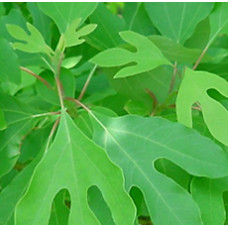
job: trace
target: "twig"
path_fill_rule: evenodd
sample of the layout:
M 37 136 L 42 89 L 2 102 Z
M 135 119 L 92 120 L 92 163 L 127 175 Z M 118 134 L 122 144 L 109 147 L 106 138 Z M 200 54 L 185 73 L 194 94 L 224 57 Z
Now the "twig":
M 175 62 L 174 65 L 174 67 L 171 81 L 169 91 L 169 93 L 171 93 L 173 89 L 175 82 L 177 70 L 177 62 Z
M 146 91 L 152 99 L 153 101 L 152 114 L 151 112 L 150 116 L 154 116 L 156 112 L 157 104 L 158 106 L 158 101 L 155 95 L 152 91 L 147 88 L 146 87 Z
M 83 97 L 89 84 L 91 79 L 94 74 L 95 71 L 97 67 L 97 65 L 95 65 L 91 71 L 86 81 L 80 94 L 77 100 L 81 101 L 81 100 Z
M 101 127 L 107 132 L 107 129 L 103 124 L 93 113 L 90 109 L 81 102 L 78 100 L 70 97 L 66 97 L 65 99 L 73 102 L 79 106 L 80 106 L 88 112 Z
M 63 58 L 63 54 L 61 54 L 60 57 L 57 68 L 57 73 L 56 71 L 55 79 L 57 87 L 58 93 L 59 98 L 62 111 L 64 109 L 63 94 L 63 90 L 60 80 L 60 75 L 62 60 Z
M 31 116 L 34 118 L 45 116 L 56 115 L 61 114 L 61 112 L 59 111 L 57 112 L 49 112 L 47 113 L 35 114 Z
M 195 70 L 198 66 L 200 62 L 204 56 L 207 51 L 209 47 L 209 44 L 207 45 L 206 46 L 200 55 L 192 69 Z
M 60 116 L 55 122 L 48 137 L 47 142 L 45 149 L 45 153 L 47 153 L 48 148 L 50 144 L 52 138 L 58 125 L 60 121 Z
M 201 111 L 201 108 L 196 106 L 192 106 L 191 108 L 195 110 L 197 110 Z M 176 108 L 176 105 L 174 104 L 169 105 L 168 107 L 172 108 Z
M 53 91 L 53 89 L 49 83 L 44 79 L 40 76 L 36 74 L 30 70 L 24 67 L 20 66 L 20 69 L 25 72 L 29 74 L 30 75 L 31 75 L 37 79 L 50 89 L 52 89 Z

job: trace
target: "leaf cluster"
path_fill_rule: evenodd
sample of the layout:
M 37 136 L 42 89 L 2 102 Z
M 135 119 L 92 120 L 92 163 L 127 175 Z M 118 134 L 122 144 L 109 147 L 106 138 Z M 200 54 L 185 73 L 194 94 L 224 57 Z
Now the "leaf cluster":
M 180 2 L 176 3 L 156 2 L 97 3 L 74 2 L 2 3 L 0 5 L 0 201 L 0 225 L 63 225 L 114 224 L 121 225 L 140 224 L 171 225 L 228 224 L 228 84 L 227 79 L 228 3 Z

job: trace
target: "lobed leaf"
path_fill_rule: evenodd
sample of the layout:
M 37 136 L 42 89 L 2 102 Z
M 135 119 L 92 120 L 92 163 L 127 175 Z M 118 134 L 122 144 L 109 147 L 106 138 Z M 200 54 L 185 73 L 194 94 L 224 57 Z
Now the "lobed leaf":
M 99 224 L 98 220 L 89 207 L 87 200 L 87 191 L 89 187 L 94 185 L 98 187 L 101 191 L 105 200 L 109 206 L 111 210 L 113 218 L 116 224 L 133 224 L 135 213 L 134 207 L 129 197 L 125 191 L 123 185 L 123 177 L 118 167 L 111 163 L 103 150 L 95 144 L 79 130 L 66 112 L 62 112 L 60 124 L 57 134 L 53 143 L 37 167 L 27 192 L 19 203 L 16 210 L 16 224 L 48 224 L 52 201 L 57 193 L 62 189 L 68 189 L 71 199 L 71 209 L 68 224 Z
M 126 186 L 128 190 L 133 186 L 140 188 L 144 194 L 146 203 L 148 207 L 153 223 L 154 224 L 201 224 L 200 214 L 197 206 L 188 192 L 186 191 L 175 182 L 157 171 L 154 166 L 154 162 L 160 158 L 164 158 L 169 160 L 191 174 L 197 176 L 205 176 L 215 178 L 226 176 L 228 172 L 227 162 L 228 158 L 224 151 L 210 140 L 193 130 L 172 122 L 159 118 L 148 118 L 130 115 L 114 118 L 109 118 L 99 115 L 93 116 L 96 121 L 93 121 L 94 127 L 94 140 L 104 147 L 111 159 L 123 169 L 126 180 Z
M 137 51 L 133 52 L 126 50 L 122 48 L 114 48 L 103 51 L 98 54 L 89 61 L 96 64 L 102 67 L 109 67 L 122 66 L 130 63 L 134 63 L 134 65 L 125 67 L 116 73 L 114 77 L 118 78 L 130 76 L 149 71 L 161 65 L 171 65 L 171 63 L 166 59 L 158 48 L 147 38 L 141 35 L 131 31 L 125 31 L 120 33 L 121 38 L 135 47 L 136 47 Z
M 70 47 L 82 44 L 85 40 L 85 39 L 80 38 L 84 36 L 85 36 L 89 34 L 95 30 L 97 26 L 96 24 L 92 24 L 86 25 L 78 30 L 77 31 L 79 24 L 80 26 L 81 18 L 78 19 L 74 20 L 67 28 L 63 35 L 64 37 L 66 47 Z
M 32 53 L 44 53 L 50 56 L 50 55 L 54 53 L 52 49 L 46 44 L 44 39 L 40 32 L 32 25 L 28 23 L 27 22 L 27 27 L 30 33 L 31 34 L 28 34 L 20 27 L 16 25 L 7 25 L 7 29 L 11 36 L 18 40 L 25 42 L 23 43 L 19 43 L 17 42 L 13 43 L 14 48 L 15 48 L 22 51 Z
M 176 105 L 177 118 L 179 122 L 189 127 L 192 127 L 192 119 L 191 108 L 194 103 L 197 102 L 199 103 L 202 110 L 203 117 L 206 124 L 211 134 L 219 141 L 228 146 L 228 137 L 227 133 L 228 121 L 228 112 L 226 108 L 221 104 L 209 96 L 207 92 L 210 89 L 214 89 L 221 93 L 223 96 L 228 97 L 228 82 L 224 79 L 214 74 L 208 72 L 200 71 L 194 71 L 187 68 L 183 79 L 177 96 Z

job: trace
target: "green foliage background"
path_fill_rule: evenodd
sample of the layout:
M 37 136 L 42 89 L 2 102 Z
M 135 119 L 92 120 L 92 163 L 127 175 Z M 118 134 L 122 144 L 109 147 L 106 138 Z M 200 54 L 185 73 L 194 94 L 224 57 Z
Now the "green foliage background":
M 34 225 L 91 224 L 167 224 L 171 225 L 182 224 L 227 224 L 228 186 L 228 86 L 227 78 L 228 28 L 228 3 L 167 3 L 131 2 L 122 3 L 48 2 L 8 3 L 0 2 L 0 224 Z

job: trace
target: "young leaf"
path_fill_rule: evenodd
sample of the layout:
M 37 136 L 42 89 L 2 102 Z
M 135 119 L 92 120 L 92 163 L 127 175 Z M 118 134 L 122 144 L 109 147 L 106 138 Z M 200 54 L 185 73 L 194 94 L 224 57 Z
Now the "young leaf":
M 105 67 L 109 67 L 122 66 L 131 63 L 136 63 L 132 66 L 125 67 L 116 73 L 114 77 L 118 78 L 130 76 L 149 71 L 161 65 L 171 65 L 171 63 L 166 59 L 158 48 L 147 38 L 137 33 L 130 31 L 125 31 L 120 33 L 120 37 L 124 40 L 137 48 L 137 52 L 132 52 L 122 48 L 114 48 L 106 50 L 98 54 L 90 60 L 92 62 L 100 66 Z
M 123 117 L 111 118 L 93 114 L 94 133 L 94 140 L 104 147 L 111 159 L 123 169 L 125 176 L 128 191 L 132 186 L 136 186 L 140 188 L 144 194 L 145 198 L 152 220 L 154 224 L 201 224 L 201 220 L 198 208 L 188 192 L 187 192 L 175 182 L 169 178 L 157 172 L 154 166 L 154 162 L 161 158 L 167 159 L 184 169 L 190 174 L 198 176 L 222 177 L 228 174 L 228 157 L 222 149 L 207 138 L 202 136 L 194 130 L 187 128 L 177 123 L 173 123 L 169 121 L 159 118 L 148 118 L 128 115 Z
M 89 34 L 95 30 L 97 26 L 96 24 L 90 24 L 85 26 L 81 28 L 77 31 L 76 31 L 78 28 L 80 24 L 81 20 L 81 18 L 77 19 L 76 19 L 69 25 L 64 33 L 65 45 L 66 47 L 70 47 L 82 44 L 85 40 L 85 39 L 80 38 L 84 36 L 85 36 Z
M 69 217 L 69 224 L 98 224 L 99 222 L 90 209 L 87 200 L 87 191 L 90 186 L 95 185 L 101 190 L 104 198 L 111 210 L 114 221 L 118 224 L 133 224 L 135 213 L 134 207 L 129 197 L 123 187 L 123 177 L 118 167 L 111 163 L 104 151 L 95 144 L 80 131 L 66 112 L 62 112 L 60 124 L 57 134 L 53 143 L 37 167 L 27 192 L 18 205 L 16 211 L 16 224 L 48 224 L 52 201 L 57 193 L 63 188 L 69 191 L 71 199 L 71 211 Z
M 52 18 L 58 27 L 60 32 L 63 34 L 74 20 L 78 18 L 81 18 L 80 25 L 84 22 L 89 15 L 94 11 L 97 6 L 98 3 L 94 2 L 44 2 L 41 2 L 37 3 L 38 7 L 47 15 Z
M 44 53 L 50 56 L 52 53 L 53 55 L 53 50 L 46 44 L 44 39 L 40 32 L 32 25 L 28 23 L 27 22 L 27 27 L 30 33 L 31 34 L 28 34 L 20 27 L 16 25 L 10 24 L 12 25 L 7 25 L 7 29 L 11 36 L 18 40 L 23 41 L 23 43 L 19 42 L 13 43 L 14 48 L 15 48 L 22 51 L 32 53 Z
M 170 37 L 178 43 L 184 44 L 184 43 L 193 33 L 198 23 L 208 16 L 214 5 L 214 3 L 206 2 L 208 3 L 200 2 L 202 3 L 196 2 L 175 2 L 171 3 L 165 2 L 155 2 L 151 3 L 146 1 L 145 7 L 150 18 L 154 24 L 158 29 L 162 35 Z
M 224 178 L 218 179 L 198 178 L 194 178 L 191 184 L 191 190 L 194 200 L 196 201 L 200 208 L 202 216 L 203 221 L 205 225 L 223 225 L 225 221 L 226 218 L 225 213 L 226 215 L 223 199 L 223 193 L 228 190 L 228 178 L 226 177 Z
M 19 67 L 18 58 L 13 49 L 8 42 L 4 39 L 0 37 L 0 66 L 1 72 L 0 77 L 0 81 L 7 82 L 11 82 L 16 84 L 20 84 L 21 80 L 21 75 Z
M 228 121 L 228 112 L 226 108 L 221 104 L 209 96 L 207 92 L 210 89 L 215 89 L 223 95 L 223 96 L 228 97 L 228 82 L 224 79 L 214 74 L 206 72 L 200 71 L 194 71 L 187 68 L 178 93 L 176 103 L 177 121 L 189 127 L 192 127 L 192 120 L 191 107 L 195 102 L 199 102 L 201 107 L 204 120 L 211 134 L 219 141 L 228 146 L 228 137 L 227 133 Z

